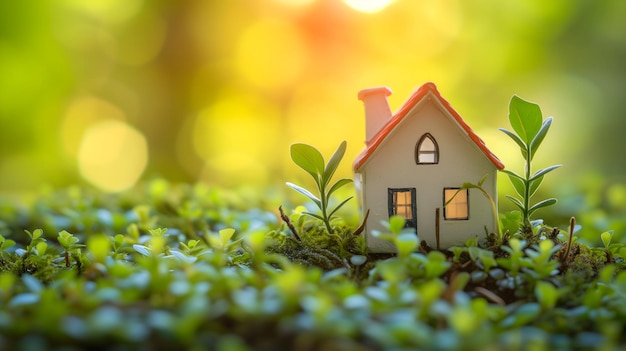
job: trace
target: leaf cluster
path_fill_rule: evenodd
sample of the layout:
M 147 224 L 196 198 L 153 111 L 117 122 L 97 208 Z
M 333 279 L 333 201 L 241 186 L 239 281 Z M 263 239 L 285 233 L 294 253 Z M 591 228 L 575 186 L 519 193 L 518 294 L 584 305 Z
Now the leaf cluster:
M 524 100 L 516 96 L 512 96 L 509 106 L 509 119 L 513 132 L 503 128 L 499 129 L 512 139 L 519 147 L 525 163 L 524 171 L 522 175 L 510 170 L 502 170 L 508 176 L 516 192 L 518 197 L 507 195 L 508 199 L 512 201 L 514 205 L 520 209 L 524 222 L 524 226 L 527 231 L 530 227 L 530 218 L 533 213 L 541 208 L 555 204 L 557 201 L 554 197 L 531 204 L 531 197 L 536 193 L 546 174 L 560 167 L 560 165 L 555 165 L 532 172 L 532 161 L 539 147 L 542 143 L 552 123 L 552 116 L 543 120 L 541 111 L 538 105 Z
M 315 182 L 317 194 L 293 183 L 287 182 L 288 186 L 311 200 L 319 209 L 321 213 L 303 212 L 307 215 L 316 218 L 323 222 L 327 229 L 328 233 L 332 233 L 331 221 L 339 209 L 353 197 L 350 197 L 342 201 L 333 208 L 330 204 L 332 194 L 343 186 L 352 183 L 352 179 L 344 178 L 340 179 L 331 185 L 330 182 L 339 164 L 345 153 L 347 143 L 343 141 L 332 156 L 327 165 L 321 153 L 315 147 L 305 144 L 299 143 L 291 145 L 291 157 L 294 163 L 309 174 Z
M 83 349 L 216 349 L 220 350 L 317 349 L 350 350 L 426 349 L 447 350 L 512 349 L 588 349 L 600 345 L 610 350 L 626 346 L 626 339 L 620 331 L 626 326 L 626 276 L 619 236 L 613 235 L 607 245 L 613 257 L 609 263 L 603 247 L 592 249 L 575 239 L 567 255 L 568 232 L 541 231 L 535 242 L 512 236 L 495 248 L 481 247 L 475 239 L 448 252 L 430 251 L 421 246 L 417 236 L 404 232 L 403 219 L 393 217 L 378 236 L 395 244 L 400 254 L 392 257 L 375 257 L 358 250 L 350 229 L 335 222 L 331 236 L 323 223 L 297 211 L 288 215 L 302 235 L 302 244 L 261 207 L 247 208 L 241 204 L 255 203 L 247 196 L 183 185 L 178 187 L 158 181 L 133 194 L 101 197 L 96 193 L 80 211 L 87 216 L 106 212 L 81 230 L 76 225 L 87 221 L 63 210 L 83 201 L 64 192 L 44 195 L 30 207 L 13 206 L 24 216 L 5 216 L 0 208 L 3 227 L 0 255 L 0 349 L 78 350 Z M 54 231 L 33 229 L 44 218 L 54 217 Z M 64 253 L 71 248 L 80 249 L 72 259 L 68 268 L 64 261 Z M 307 243 L 325 246 L 305 252 Z M 292 257 L 285 248 L 293 248 Z

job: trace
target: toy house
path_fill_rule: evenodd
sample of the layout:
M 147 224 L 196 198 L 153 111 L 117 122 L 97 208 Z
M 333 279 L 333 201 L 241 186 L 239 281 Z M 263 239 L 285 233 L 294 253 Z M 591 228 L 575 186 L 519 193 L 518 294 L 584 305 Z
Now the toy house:
M 384 231 L 381 221 L 388 220 L 391 215 L 398 215 L 405 218 L 407 227 L 413 229 L 422 241 L 426 241 L 432 247 L 446 248 L 452 245 L 462 244 L 469 238 L 484 234 L 486 229 L 492 233 L 496 226 L 488 199 L 477 189 L 462 190 L 454 196 L 465 181 L 475 183 L 487 175 L 483 187 L 493 198 L 497 200 L 496 173 L 505 167 L 441 95 L 433 83 L 426 83 L 418 89 L 393 116 L 386 97 L 392 93 L 388 87 L 378 87 L 359 91 L 358 98 L 364 103 L 366 122 L 366 147 L 354 162 L 355 183 L 361 207 L 364 213 L 369 211 L 365 226 L 367 247 L 372 252 L 396 252 L 393 244 L 371 235 L 374 230 Z M 452 201 L 445 205 L 453 197 Z

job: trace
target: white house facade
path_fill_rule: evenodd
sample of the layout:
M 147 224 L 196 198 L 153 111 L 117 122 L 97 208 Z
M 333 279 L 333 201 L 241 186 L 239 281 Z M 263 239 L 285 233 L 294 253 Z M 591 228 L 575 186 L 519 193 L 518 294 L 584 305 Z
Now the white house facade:
M 487 175 L 483 187 L 493 198 L 497 200 L 496 173 L 505 167 L 496 156 L 488 150 L 484 143 L 440 94 L 433 83 L 426 83 L 416 91 L 395 115 L 391 114 L 387 98 L 392 92 L 386 87 L 361 90 L 358 98 L 364 102 L 366 121 L 366 147 L 354 162 L 355 182 L 362 211 L 369 211 L 366 226 L 366 240 L 370 252 L 396 252 L 393 244 L 372 236 L 373 230 L 385 231 L 380 221 L 387 221 L 391 215 L 400 215 L 406 219 L 406 226 L 414 230 L 420 239 L 433 247 L 445 248 L 450 246 L 463 244 L 468 238 L 494 231 L 496 227 L 491 206 L 487 198 L 477 189 L 462 190 L 455 196 L 464 182 L 475 183 Z M 455 197 L 449 204 L 445 205 L 451 197 Z

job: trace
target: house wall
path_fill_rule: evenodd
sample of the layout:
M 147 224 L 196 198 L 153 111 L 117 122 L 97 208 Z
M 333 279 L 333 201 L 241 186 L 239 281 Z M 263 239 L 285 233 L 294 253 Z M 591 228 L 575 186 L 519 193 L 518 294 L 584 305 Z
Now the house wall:
M 435 208 L 440 207 L 440 243 L 442 248 L 457 244 L 462 244 L 469 238 L 476 236 L 483 237 L 485 225 L 492 232 L 495 228 L 492 211 L 489 201 L 478 189 L 469 189 L 469 220 L 444 220 L 443 215 L 443 188 L 448 187 L 459 187 L 465 182 L 477 183 L 484 175 L 489 174 L 483 186 L 496 199 L 496 168 L 469 137 L 433 96 L 428 96 L 418 103 L 391 133 L 362 167 L 361 174 L 356 174 L 357 184 L 360 188 L 360 198 L 364 211 L 371 210 L 366 226 L 368 247 L 373 252 L 395 252 L 394 245 L 371 236 L 373 230 L 385 231 L 380 222 L 388 220 L 388 188 L 416 188 L 417 216 L 417 229 L 420 240 L 425 240 L 432 247 L 436 246 L 435 229 Z M 439 149 L 439 163 L 432 165 L 417 165 L 415 161 L 415 145 L 424 133 L 429 133 L 436 139 Z

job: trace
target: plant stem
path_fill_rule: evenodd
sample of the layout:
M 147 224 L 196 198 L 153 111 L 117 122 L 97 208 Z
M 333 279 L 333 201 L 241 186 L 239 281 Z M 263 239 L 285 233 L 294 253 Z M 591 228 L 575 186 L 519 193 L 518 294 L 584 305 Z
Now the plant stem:
M 332 228 L 330 224 L 330 220 L 327 213 L 328 200 L 325 189 L 326 185 L 322 183 L 322 179 L 318 179 L 318 185 L 320 193 L 321 207 L 322 217 L 329 234 L 332 234 Z
M 566 269 L 569 264 L 569 260 L 570 252 L 572 244 L 575 225 L 575 217 L 572 216 L 570 220 L 569 236 L 568 241 L 567 247 L 563 261 L 563 263 Z
M 531 149 L 529 144 L 526 149 L 526 160 L 525 177 L 524 212 L 524 226 L 530 229 L 531 227 L 529 215 L 530 199 L 530 189 L 531 183 L 530 185 L 531 169 Z

